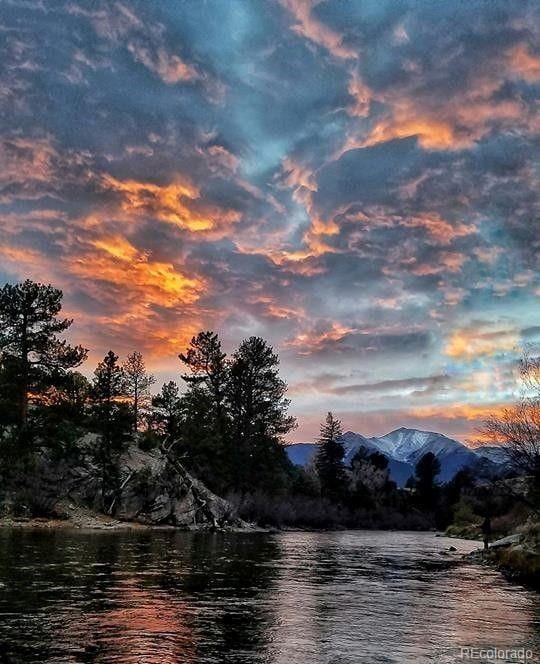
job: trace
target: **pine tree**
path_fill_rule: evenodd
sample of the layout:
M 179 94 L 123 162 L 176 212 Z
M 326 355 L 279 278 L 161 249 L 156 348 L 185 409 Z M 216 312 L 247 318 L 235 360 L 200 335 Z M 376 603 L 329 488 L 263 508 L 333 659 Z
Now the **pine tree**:
M 286 455 L 281 444 L 284 436 L 296 426 L 295 418 L 288 414 L 289 400 L 285 398 L 287 384 L 279 377 L 279 360 L 272 348 L 261 337 L 250 337 L 242 342 L 238 350 L 234 353 L 230 369 L 230 377 L 228 389 L 228 399 L 232 424 L 232 454 L 235 483 L 243 490 L 251 490 L 261 487 L 269 491 L 280 490 L 285 482 L 285 474 L 290 470 Z
M 347 480 L 343 460 L 345 452 L 343 445 L 340 441 L 342 434 L 341 422 L 335 419 L 330 411 L 321 427 L 318 441 L 319 447 L 315 462 L 321 485 L 321 494 L 334 502 L 338 502 L 342 500 L 345 494 Z
M 441 464 L 432 452 L 428 452 L 421 457 L 415 467 L 416 489 L 419 500 L 422 505 L 426 507 L 435 507 L 434 503 L 437 492 L 435 481 L 436 476 L 441 472 Z
M 126 431 L 129 426 L 126 421 L 130 419 L 125 403 L 126 393 L 126 384 L 124 371 L 118 363 L 118 357 L 111 349 L 94 371 L 94 376 L 91 393 L 94 406 L 93 411 L 96 428 L 102 435 L 105 446 L 120 447 Z
M 115 493 L 118 489 L 118 476 L 117 459 L 132 427 L 132 416 L 126 401 L 125 374 L 122 368 L 118 363 L 118 357 L 111 349 L 94 371 L 94 377 L 91 392 L 93 404 L 92 411 L 94 428 L 101 436 L 100 443 L 98 447 L 98 460 L 101 466 L 103 487 L 102 488 L 104 503 L 114 504 Z
M 181 428 L 180 419 L 181 415 L 180 410 L 180 395 L 178 386 L 173 380 L 163 385 L 159 394 L 155 395 L 152 399 L 152 422 L 159 433 L 166 437 L 167 441 L 171 443 L 177 440 L 180 434 Z
M 38 396 L 57 380 L 61 378 L 71 369 L 80 365 L 87 357 L 87 350 L 79 346 L 69 346 L 65 340 L 61 340 L 58 335 L 66 331 L 72 324 L 72 320 L 59 318 L 63 293 L 52 286 L 26 280 L 22 283 L 13 285 L 7 284 L 0 289 L 0 350 L 2 365 L 9 368 L 9 372 L 14 384 L 16 395 L 17 420 L 19 424 L 24 426 L 27 422 L 29 397 L 30 393 Z
M 179 355 L 180 360 L 187 366 L 190 372 L 181 376 L 190 385 L 195 385 L 208 390 L 212 397 L 214 412 L 218 424 L 223 425 L 224 405 L 228 375 L 228 368 L 226 360 L 226 355 L 222 350 L 221 342 L 218 335 L 211 331 L 203 331 L 193 337 L 186 352 Z
M 133 412 L 133 431 L 137 432 L 140 423 L 141 415 L 141 409 L 148 405 L 150 400 L 149 393 L 149 389 L 155 381 L 155 377 L 147 372 L 142 353 L 135 351 L 129 354 L 123 365 L 123 370 L 125 378 L 125 389 L 126 393 L 131 400 Z
M 229 430 L 229 420 L 226 399 L 229 371 L 226 355 L 222 350 L 221 342 L 217 334 L 211 331 L 204 331 L 193 337 L 186 352 L 179 355 L 180 360 L 186 365 L 188 372 L 181 376 L 188 383 L 188 391 L 181 397 L 182 429 L 179 442 L 175 447 L 176 452 L 186 457 L 186 462 L 188 466 L 207 481 L 214 490 L 222 490 L 227 483 L 230 475 L 228 463 L 230 458 L 225 452 L 227 445 Z

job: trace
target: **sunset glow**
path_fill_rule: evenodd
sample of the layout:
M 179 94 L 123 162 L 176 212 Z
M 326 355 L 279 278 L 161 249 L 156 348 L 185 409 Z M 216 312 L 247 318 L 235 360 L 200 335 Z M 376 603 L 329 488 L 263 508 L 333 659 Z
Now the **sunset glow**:
M 312 440 L 326 411 L 333 410 L 347 428 L 373 436 L 407 424 L 469 440 L 480 419 L 512 402 L 516 394 L 515 362 L 524 346 L 540 344 L 538 183 L 536 142 L 540 128 L 535 101 L 540 81 L 538 45 L 539 4 L 524 2 L 364 2 L 317 0 L 170 2 L 28 3 L 16 0 L 3 6 L 0 87 L 0 283 L 31 278 L 63 289 L 66 314 L 75 319 L 70 336 L 90 349 L 87 374 L 110 347 L 121 356 L 140 349 L 159 382 L 180 378 L 178 355 L 199 329 L 215 329 L 229 353 L 247 335 L 265 336 L 279 354 L 298 428 L 294 440 Z

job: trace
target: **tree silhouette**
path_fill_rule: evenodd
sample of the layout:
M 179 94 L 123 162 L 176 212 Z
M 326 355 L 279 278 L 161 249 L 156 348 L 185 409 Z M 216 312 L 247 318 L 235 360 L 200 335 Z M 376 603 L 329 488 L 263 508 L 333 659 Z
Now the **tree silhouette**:
M 218 335 L 211 331 L 201 331 L 191 339 L 190 344 L 185 353 L 181 353 L 179 357 L 189 371 L 181 376 L 188 385 L 188 389 L 180 401 L 182 425 L 178 443 L 175 447 L 176 453 L 186 458 L 187 465 L 202 477 L 215 490 L 223 490 L 230 479 L 230 456 L 226 454 L 229 438 L 229 420 L 226 400 L 229 372 L 225 354 L 222 350 L 221 343 Z
M 519 369 L 522 388 L 522 395 L 518 402 L 512 407 L 503 409 L 502 413 L 493 415 L 487 418 L 479 431 L 482 436 L 482 443 L 503 444 L 509 460 L 519 470 L 533 477 L 535 490 L 540 497 L 540 357 L 530 357 L 524 352 Z
M 434 499 L 436 494 L 436 489 L 435 478 L 440 473 L 441 469 L 440 463 L 432 452 L 427 452 L 419 460 L 415 467 L 416 486 L 417 494 L 421 503 L 426 507 L 432 505 Z
M 152 408 L 153 406 L 152 418 L 154 425 L 159 433 L 165 436 L 171 442 L 177 440 L 180 434 L 181 427 L 180 422 L 180 395 L 178 386 L 173 380 L 163 385 L 159 394 L 155 395 L 152 399 Z
M 187 366 L 190 372 L 181 376 L 190 385 L 204 386 L 211 393 L 214 403 L 217 418 L 221 419 L 226 390 L 227 372 L 226 354 L 222 351 L 221 342 L 217 334 L 211 331 L 202 331 L 191 339 L 190 344 L 186 352 L 179 355 L 179 359 Z
M 118 476 L 116 465 L 116 457 L 122 449 L 127 435 L 131 428 L 132 418 L 126 399 L 125 375 L 123 369 L 118 363 L 118 357 L 111 349 L 95 369 L 91 392 L 93 404 L 92 411 L 94 427 L 101 436 L 98 455 L 102 470 L 104 497 L 108 492 L 117 490 Z
M 321 492 L 323 496 L 337 502 L 343 498 L 346 488 L 346 475 L 343 460 L 345 452 L 343 445 L 340 441 L 342 434 L 341 422 L 335 418 L 330 411 L 321 427 L 318 441 L 319 447 L 315 462 L 321 485 Z
M 125 434 L 126 424 L 126 419 L 130 420 L 126 402 L 126 387 L 124 371 L 118 363 L 118 357 L 111 349 L 95 369 L 91 392 L 93 404 L 94 420 L 97 428 L 100 432 L 107 447 L 113 444 L 120 445 L 120 440 L 113 440 L 115 432 Z
M 285 398 L 287 385 L 279 376 L 279 358 L 263 338 L 253 336 L 243 341 L 233 356 L 230 368 L 230 376 L 228 388 L 228 398 L 232 423 L 232 440 L 234 447 L 232 451 L 236 482 L 244 491 L 258 486 L 270 491 L 278 490 L 289 463 L 281 444 L 283 437 L 296 426 L 296 419 L 288 414 L 289 400 Z
M 155 377 L 147 372 L 144 360 L 142 354 L 137 351 L 133 351 L 127 358 L 123 365 L 123 370 L 125 378 L 125 392 L 131 399 L 133 414 L 133 432 L 137 431 L 140 423 L 141 409 L 150 403 L 149 389 L 155 382 Z
M 38 395 L 71 369 L 80 365 L 87 357 L 87 350 L 79 346 L 69 346 L 65 340 L 59 339 L 58 335 L 67 330 L 73 322 L 68 319 L 62 319 L 58 316 L 61 310 L 62 292 L 52 286 L 26 280 L 15 285 L 7 284 L 0 289 L 0 350 L 2 366 L 9 369 L 15 388 L 17 402 L 18 424 L 25 425 L 28 418 L 29 393 Z

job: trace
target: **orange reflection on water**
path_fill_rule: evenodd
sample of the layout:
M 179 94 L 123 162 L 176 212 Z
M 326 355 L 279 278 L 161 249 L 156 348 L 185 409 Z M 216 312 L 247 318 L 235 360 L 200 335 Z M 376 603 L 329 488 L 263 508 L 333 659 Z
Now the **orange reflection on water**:
M 97 636 L 89 649 L 95 652 L 97 662 L 120 662 L 124 664 L 176 664 L 180 662 L 187 664 L 195 662 L 196 650 L 196 640 L 192 624 L 192 615 L 187 604 L 178 599 L 178 595 L 173 597 L 166 590 L 142 588 L 135 579 L 127 579 L 116 586 L 113 595 L 116 607 L 107 611 L 87 614 L 86 618 L 85 631 Z

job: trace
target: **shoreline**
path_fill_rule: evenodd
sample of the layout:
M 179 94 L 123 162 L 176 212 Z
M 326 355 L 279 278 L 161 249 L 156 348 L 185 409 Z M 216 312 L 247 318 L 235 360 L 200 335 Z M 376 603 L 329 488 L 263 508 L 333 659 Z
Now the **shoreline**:
M 69 532 L 117 532 L 140 531 L 177 532 L 210 532 L 243 533 L 269 533 L 274 531 L 256 526 L 228 526 L 215 528 L 205 524 L 189 526 L 177 526 L 169 524 L 149 524 L 133 521 L 123 521 L 104 515 L 85 515 L 74 518 L 63 519 L 40 517 L 24 518 L 14 518 L 6 517 L 0 518 L 0 532 L 4 530 L 64 531 Z
M 258 533 L 269 534 L 294 532 L 317 533 L 333 533 L 345 531 L 390 532 L 407 532 L 430 533 L 435 537 L 449 537 L 443 531 L 408 529 L 371 528 L 346 528 L 340 527 L 334 528 L 284 527 L 280 528 L 258 526 L 254 524 L 248 524 L 244 527 L 240 526 L 227 526 L 215 528 L 206 524 L 187 526 L 177 526 L 169 524 L 150 524 L 133 521 L 122 521 L 106 515 L 97 514 L 85 514 L 84 516 L 72 517 L 64 519 L 41 517 L 28 517 L 16 518 L 4 517 L 0 518 L 0 530 L 49 530 L 101 532 L 150 531 L 207 532 L 238 533 Z M 463 537 L 458 539 L 470 540 Z
M 490 567 L 499 571 L 508 581 L 536 589 L 540 589 L 540 556 L 535 528 L 531 527 L 528 531 L 513 534 L 491 543 L 488 549 L 479 548 L 463 556 L 463 560 Z

